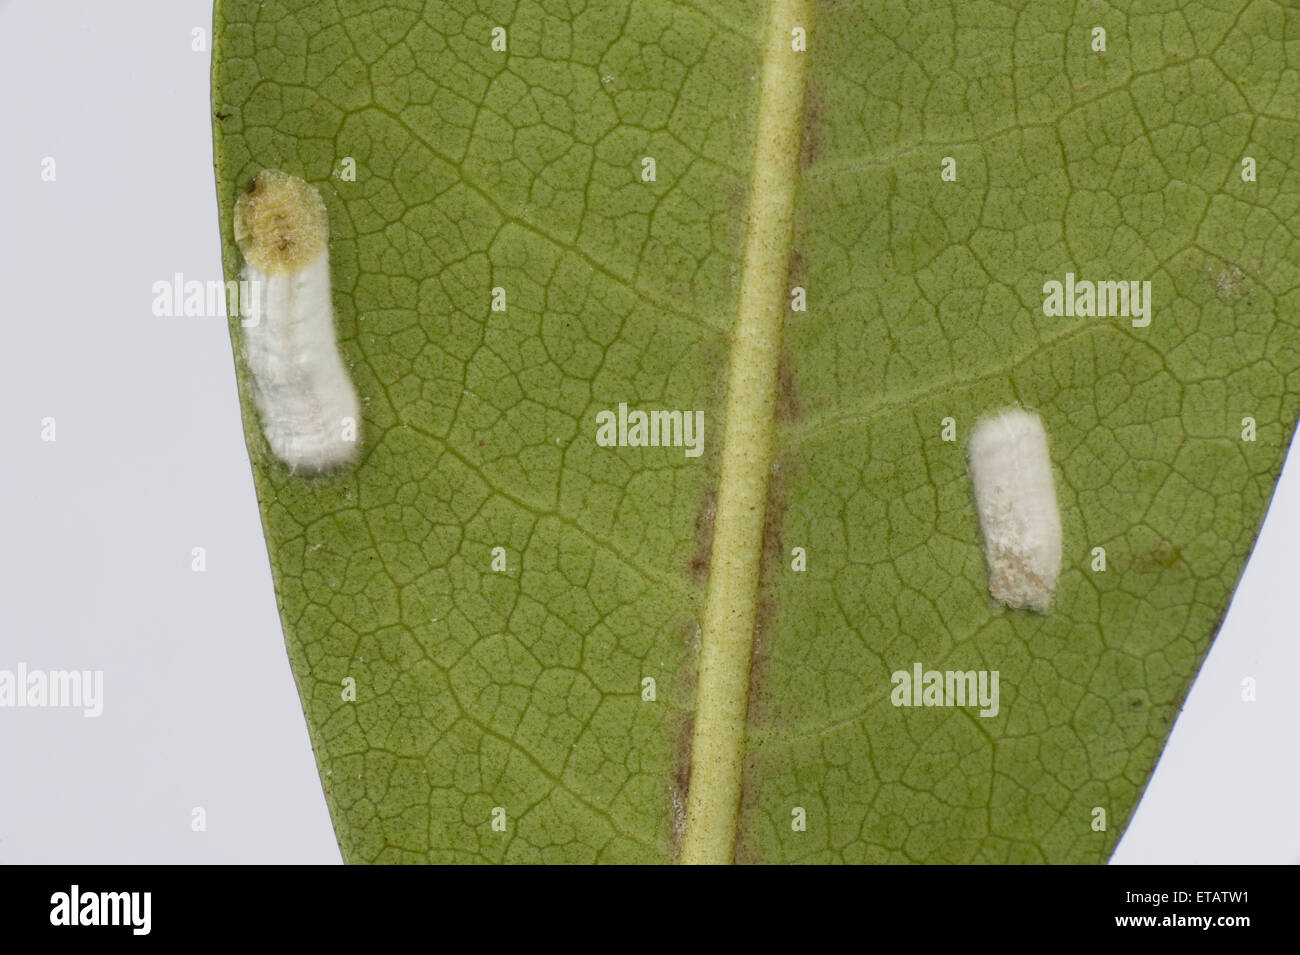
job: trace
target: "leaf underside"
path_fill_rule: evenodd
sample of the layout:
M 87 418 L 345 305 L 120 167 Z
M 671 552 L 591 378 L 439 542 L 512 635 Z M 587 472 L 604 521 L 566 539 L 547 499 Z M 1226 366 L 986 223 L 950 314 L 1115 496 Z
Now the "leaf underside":
M 808 311 L 785 314 L 734 858 L 746 862 L 1104 862 L 1122 834 L 1222 616 L 1265 512 L 1300 406 L 1300 122 L 1300 12 L 1266 0 L 1098 5 L 929 1 L 810 4 L 795 220 L 783 287 L 807 288 Z M 754 168 L 767 6 L 740 1 L 353 2 L 217 0 L 213 78 L 217 180 L 227 276 L 242 264 L 230 231 L 233 200 L 258 170 L 279 167 L 318 186 L 329 208 L 331 272 L 340 343 L 364 403 L 364 446 L 356 469 L 328 478 L 291 477 L 262 438 L 232 320 L 245 423 L 286 639 L 344 859 L 350 862 L 657 862 L 677 857 L 690 776 L 695 684 L 720 469 L 727 382 Z M 977 418 L 1013 403 L 1039 412 L 1050 439 L 1065 541 L 1062 575 L 1049 613 L 1014 612 L 991 601 L 963 449 Z M 1044 317 L 1042 284 L 1070 271 L 1082 279 L 1151 280 L 1153 321 Z M 595 415 L 622 402 L 633 408 L 704 410 L 704 449 L 597 447 Z M 890 674 L 920 661 L 927 669 L 1000 671 L 1000 710 L 892 706 Z M 508 51 L 491 50 L 493 27 L 507 27 Z M 942 158 L 956 159 L 957 181 L 940 182 Z M 1107 51 L 1091 50 L 1093 26 L 1107 29 Z M 806 549 L 807 571 L 791 570 L 791 548 Z M 942 441 L 940 421 L 952 416 L 960 439 Z M 490 309 L 492 288 L 506 289 L 507 310 Z M 1245 156 L 1257 160 L 1258 182 L 1240 176 Z M 355 182 L 338 176 L 344 157 L 356 159 Z M 642 158 L 655 158 L 656 181 L 642 182 Z M 1107 570 L 1090 569 L 1095 547 L 1106 548 Z M 491 570 L 494 547 L 505 548 L 506 572 Z M 1257 441 L 1242 441 L 1244 417 L 1256 420 Z

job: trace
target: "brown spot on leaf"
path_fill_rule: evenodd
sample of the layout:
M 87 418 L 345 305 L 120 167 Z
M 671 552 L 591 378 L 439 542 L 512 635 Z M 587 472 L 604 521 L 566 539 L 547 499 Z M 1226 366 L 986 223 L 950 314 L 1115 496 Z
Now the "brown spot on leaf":
M 672 775 L 669 783 L 667 797 L 670 823 L 669 836 L 669 855 L 674 861 L 680 853 L 686 826 L 686 815 L 692 764 L 694 721 L 692 710 L 679 708 L 677 701 L 688 700 L 687 706 L 693 705 L 698 686 L 698 657 L 700 650 L 700 627 L 695 619 L 686 619 L 680 625 L 680 634 L 685 648 L 674 684 L 674 709 L 669 721 L 670 738 L 673 742 L 672 755 Z
M 802 251 L 796 247 L 791 250 L 788 267 L 788 283 L 791 287 L 803 285 L 804 267 L 805 269 Z
M 710 489 L 706 494 L 696 518 L 695 526 L 697 545 L 696 553 L 691 562 L 689 570 L 691 578 L 697 585 L 703 586 L 707 583 L 711 562 L 711 557 L 716 515 L 717 493 L 715 489 Z
M 757 599 L 750 671 L 747 723 L 752 727 L 765 723 L 770 715 L 771 702 L 765 693 L 770 647 L 775 631 L 779 606 L 779 581 L 784 569 L 783 523 L 788 501 L 788 480 L 796 460 L 788 456 L 778 456 L 772 463 L 765 509 L 758 595 Z
M 693 714 L 683 713 L 676 718 L 673 766 L 673 776 L 669 791 L 670 813 L 670 856 L 674 861 L 679 856 L 686 829 L 687 807 L 691 773 L 694 724 Z
M 1181 559 L 1181 549 L 1167 540 L 1162 539 L 1148 551 L 1134 556 L 1133 565 L 1134 570 L 1144 573 L 1153 573 L 1168 569 L 1179 563 Z
M 755 865 L 762 864 L 766 861 L 757 840 L 751 841 L 748 835 L 753 831 L 753 827 L 747 822 L 757 810 L 756 788 L 752 783 L 752 777 L 756 767 L 755 754 L 749 753 L 746 758 L 743 777 L 738 829 L 733 859 L 735 865 Z
M 778 390 L 777 421 L 784 423 L 797 422 L 801 416 L 801 409 L 797 400 L 792 363 L 789 353 L 783 349 L 779 358 L 778 373 Z
M 803 108 L 800 154 L 800 169 L 805 172 L 818 160 L 824 145 L 824 130 L 823 115 L 825 111 L 825 98 L 817 84 L 811 81 L 806 86 Z
M 780 579 L 785 567 L 785 553 L 782 530 L 788 502 L 788 484 L 796 462 L 794 458 L 783 455 L 774 459 L 769 479 L 764 524 L 760 576 L 751 659 L 746 725 L 749 730 L 772 725 L 775 715 L 773 701 L 767 690 L 767 677 L 770 666 L 770 653 L 778 622 Z M 761 741 L 748 744 L 743 771 L 739 828 L 734 858 L 736 864 L 757 864 L 763 861 L 758 848 L 745 838 L 752 827 L 747 821 L 758 810 L 756 781 Z

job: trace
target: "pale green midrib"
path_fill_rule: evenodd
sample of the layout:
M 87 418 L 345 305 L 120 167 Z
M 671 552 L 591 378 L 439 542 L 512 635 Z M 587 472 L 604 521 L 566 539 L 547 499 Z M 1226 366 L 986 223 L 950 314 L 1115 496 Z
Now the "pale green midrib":
M 760 95 L 738 307 L 728 378 L 723 443 L 708 588 L 703 619 L 685 832 L 680 861 L 689 864 L 723 864 L 733 862 L 740 805 L 749 682 L 768 482 L 772 458 L 780 349 L 801 143 L 805 53 L 792 50 L 791 29 L 796 26 L 808 27 L 804 0 L 772 0 L 765 36 Z

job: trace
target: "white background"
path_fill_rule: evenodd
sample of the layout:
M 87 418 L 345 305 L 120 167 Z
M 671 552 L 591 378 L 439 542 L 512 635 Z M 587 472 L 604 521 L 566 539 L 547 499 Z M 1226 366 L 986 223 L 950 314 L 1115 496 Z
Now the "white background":
M 98 720 L 59 709 L 0 709 L 0 862 L 338 862 L 339 858 L 281 634 L 239 415 L 230 341 L 221 318 L 159 318 L 152 315 L 153 283 L 181 271 L 187 279 L 222 279 L 210 129 L 209 52 L 191 50 L 193 29 L 211 30 L 210 0 L 74 1 L 0 0 L 0 286 L 3 290 L 3 365 L 0 388 L 0 668 L 104 669 L 106 710 Z M 1133 823 L 1115 855 L 1115 862 L 1299 862 L 1296 741 L 1300 736 L 1300 694 L 1290 682 L 1299 671 L 1300 464 L 1286 468 L 1257 549 Z M 191 572 L 191 549 L 206 547 L 207 572 Z M 1243 677 L 1258 681 L 1258 701 L 1240 701 Z M 41 442 L 41 420 L 57 420 L 57 442 Z M 43 158 L 55 158 L 57 181 L 41 181 Z M 191 831 L 193 808 L 206 811 L 207 831 Z

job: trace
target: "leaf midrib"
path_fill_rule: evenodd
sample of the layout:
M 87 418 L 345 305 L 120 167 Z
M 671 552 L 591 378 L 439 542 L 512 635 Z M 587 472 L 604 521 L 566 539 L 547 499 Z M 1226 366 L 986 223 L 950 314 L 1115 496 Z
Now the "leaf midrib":
M 685 834 L 679 861 L 690 864 L 733 862 L 741 793 L 749 681 L 769 473 L 772 463 L 786 278 L 792 245 L 794 205 L 798 188 L 806 55 L 792 49 L 791 29 L 808 26 L 806 0 L 771 0 L 766 28 L 737 317 L 733 332 L 723 426 L 724 432 L 710 572 L 703 617 Z

